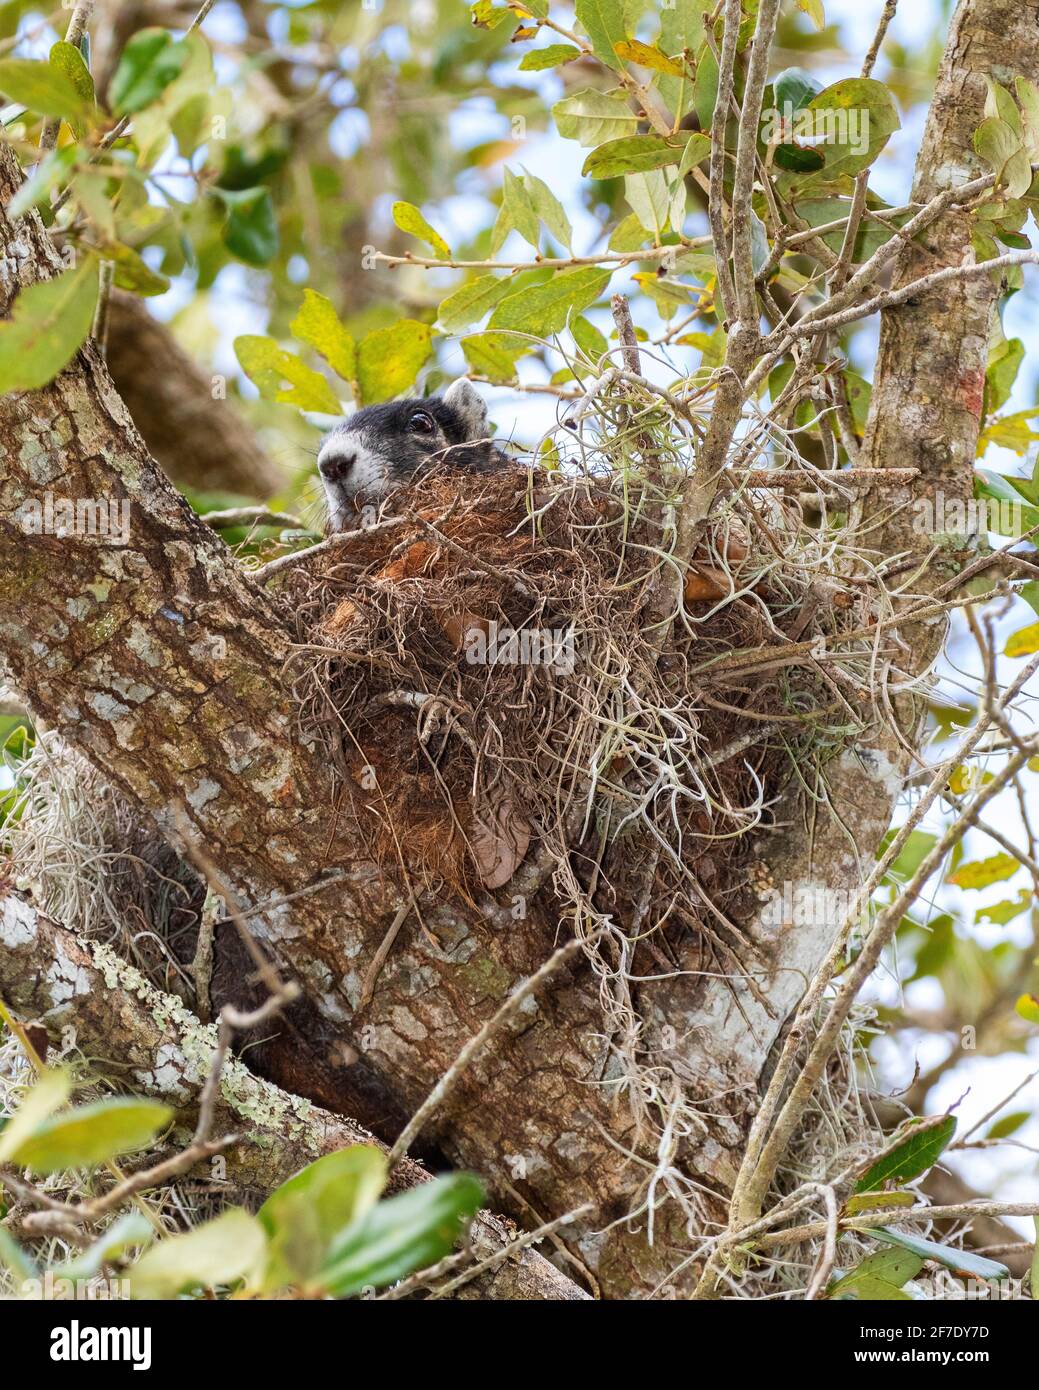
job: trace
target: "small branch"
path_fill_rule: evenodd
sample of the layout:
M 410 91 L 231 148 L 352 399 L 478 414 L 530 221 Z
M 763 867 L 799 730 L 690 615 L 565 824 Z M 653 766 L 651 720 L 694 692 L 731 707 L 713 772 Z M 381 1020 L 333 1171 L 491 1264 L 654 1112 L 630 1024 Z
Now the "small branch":
M 243 526 L 266 526 L 302 530 L 309 529 L 299 518 L 291 514 L 272 511 L 262 506 L 243 506 L 204 513 L 201 518 L 215 529 L 226 529 Z
M 341 547 L 347 546 L 363 537 L 403 525 L 409 520 L 405 516 L 392 516 L 371 526 L 335 534 L 312 546 L 292 552 L 246 572 L 250 578 L 260 583 L 266 583 L 271 577 L 294 564 L 308 563 L 317 556 L 326 554 Z

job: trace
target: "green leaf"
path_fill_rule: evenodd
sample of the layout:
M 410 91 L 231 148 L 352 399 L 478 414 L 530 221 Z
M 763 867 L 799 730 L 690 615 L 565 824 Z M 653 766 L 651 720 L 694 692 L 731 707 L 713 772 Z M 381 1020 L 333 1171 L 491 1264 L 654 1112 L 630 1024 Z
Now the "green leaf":
M 530 173 L 524 175 L 524 183 L 528 199 L 536 215 L 556 240 L 569 251 L 571 250 L 572 228 L 570 221 L 562 205 L 545 182 Z
M 87 1280 L 96 1275 L 103 1264 L 119 1258 L 132 1248 L 149 1246 L 155 1236 L 155 1231 L 150 1221 L 141 1212 L 132 1211 L 117 1219 L 99 1238 L 69 1261 L 52 1269 L 53 1276 L 77 1280 Z
M 243 1280 L 250 1285 L 259 1281 L 266 1256 L 267 1241 L 263 1225 L 242 1208 L 232 1208 L 186 1234 L 170 1237 L 152 1246 L 137 1262 L 132 1273 L 132 1294 L 135 1299 L 164 1300 L 195 1289 L 212 1289 L 234 1285 Z
M 71 360 L 90 333 L 98 294 L 98 263 L 96 257 L 85 255 L 78 266 L 52 279 L 26 287 L 15 300 L 10 320 L 0 323 L 0 392 L 37 389 L 49 383 Z
M 637 133 L 639 118 L 632 110 L 622 90 L 606 93 L 590 89 L 585 89 L 553 105 L 552 111 L 560 134 L 565 138 L 577 140 L 584 147 L 595 146 L 608 141 Z
M 660 29 L 657 45 L 665 54 L 675 55 L 679 63 L 683 52 L 687 49 L 693 60 L 695 75 L 684 68 L 681 78 L 664 73 L 656 81 L 664 104 L 680 124 L 694 107 L 699 115 L 707 104 L 706 119 L 701 122 L 701 129 L 708 130 L 714 105 L 714 91 L 717 85 L 717 68 L 713 55 L 706 44 L 704 29 L 704 13 L 713 8 L 711 0 L 683 0 L 679 3 L 658 6 Z
M 562 330 L 570 313 L 579 313 L 598 299 L 609 283 L 611 271 L 593 267 L 585 267 L 556 273 L 550 281 L 525 289 L 502 300 L 491 316 L 488 328 L 516 331 L 543 338 Z
M 39 1277 L 39 1272 L 31 1258 L 14 1239 L 4 1227 L 0 1226 L 0 1268 L 7 1268 L 21 1284 Z
M 499 251 L 511 230 L 517 230 L 534 249 L 538 249 L 540 230 L 539 217 L 533 206 L 524 177 L 515 175 L 510 169 L 505 168 L 503 179 L 503 192 L 501 208 L 492 231 L 490 247 L 493 255 Z
M 65 1069 L 53 1069 L 47 1068 L 39 1074 L 34 1085 L 28 1090 L 17 1111 L 0 1132 L 0 1164 L 8 1164 L 21 1145 L 29 1139 L 39 1126 L 67 1101 L 71 1093 L 71 1077 Z
M 68 79 L 81 98 L 87 112 L 91 112 L 95 106 L 95 89 L 93 79 L 78 47 L 64 41 L 59 41 L 52 45 L 49 55 L 49 65 Z M 85 133 L 87 123 L 83 120 L 71 122 L 74 134 L 79 138 Z
M 994 117 L 1005 122 L 1018 137 L 1022 134 L 1021 117 L 1014 100 L 1008 90 L 986 74 L 985 80 L 987 89 L 984 110 L 984 117 Z
M 170 33 L 160 28 L 145 28 L 134 34 L 124 47 L 109 88 L 109 95 L 114 112 L 119 116 L 139 111 L 155 102 L 180 73 L 188 59 L 189 49 L 185 41 L 175 41 Z
M 1005 925 L 1028 909 L 1032 903 L 1033 894 L 1031 888 L 1022 888 L 1017 899 L 1006 900 L 978 909 L 975 914 L 975 923 L 989 921 L 997 925 Z
M 402 394 L 412 387 L 419 371 L 432 350 L 432 331 L 429 325 L 406 319 L 388 327 L 374 331 L 363 338 L 358 347 L 358 381 L 363 404 L 369 404 L 386 400 Z
M 990 526 L 993 519 L 1000 519 L 1000 526 L 1009 525 L 1010 530 L 1001 533 L 1020 535 L 1024 531 L 1039 525 L 1039 508 L 1024 501 L 1021 493 L 1013 486 L 1014 480 L 986 469 L 975 467 L 975 496 L 1012 504 L 1008 511 L 1009 521 L 1002 520 L 1004 508 L 998 508 L 999 518 L 991 518 L 991 513 L 997 510 L 990 508 Z
M 1002 1117 L 991 1126 L 985 1136 L 986 1140 L 997 1140 L 1007 1138 L 1017 1131 L 1031 1119 L 1031 1111 L 1017 1111 Z
M 615 52 L 616 45 L 624 40 L 626 35 L 626 18 L 623 0 L 575 0 L 574 8 L 576 17 L 587 33 L 596 56 L 609 67 L 617 69 L 622 66 Z
M 115 267 L 115 283 L 118 287 L 146 297 L 165 293 L 171 285 L 168 278 L 152 270 L 138 253 L 130 247 L 118 242 L 106 243 L 101 253 L 104 259 L 112 261 Z
M 445 333 L 454 333 L 483 318 L 512 288 L 510 279 L 486 275 L 465 283 L 441 302 L 438 312 L 438 323 Z
M 788 105 L 794 114 L 807 107 L 810 103 L 822 90 L 821 84 L 803 68 L 791 67 L 783 71 L 774 79 L 773 88 L 775 106 L 784 114 Z
M 277 223 L 269 190 L 263 186 L 239 191 L 213 189 L 214 193 L 227 208 L 227 216 L 223 231 L 223 241 L 229 251 L 247 264 L 259 267 L 268 264 L 277 252 L 279 243 Z
M 958 1273 L 988 1280 L 1001 1280 L 1010 1276 L 1006 1266 L 967 1251 L 959 1250 L 927 1240 L 883 1227 L 877 1227 L 869 1233 L 876 1238 L 911 1251 L 927 1260 L 934 1260 Z
M 882 1192 L 872 1191 L 850 1196 L 845 1204 L 845 1210 L 848 1216 L 873 1210 L 914 1206 L 918 1199 L 917 1195 L 910 1191 L 896 1190 Z
M 699 133 L 694 133 L 689 136 L 678 167 L 678 178 L 682 178 L 698 165 L 709 155 L 711 145 L 710 138 Z
M 268 1290 L 292 1285 L 307 1288 L 324 1263 L 334 1242 L 350 1224 L 363 1218 L 376 1202 L 389 1176 L 386 1156 L 372 1145 L 355 1145 L 320 1158 L 275 1190 L 260 1209 L 258 1217 L 268 1236 L 268 1261 L 263 1283 Z
M 308 287 L 304 292 L 303 304 L 290 324 L 290 331 L 297 340 L 314 348 L 319 354 L 345 382 L 352 382 L 356 374 L 356 349 L 353 337 L 343 324 L 330 300 Z
M 614 228 L 610 236 L 608 244 L 610 250 L 624 252 L 635 251 L 649 244 L 652 240 L 650 233 L 644 228 L 635 214 L 631 213 L 620 221 Z
M 145 1148 L 170 1121 L 174 1112 L 170 1107 L 151 1100 L 128 1097 L 112 1097 L 53 1116 L 36 1127 L 32 1135 L 21 1143 L 11 1156 L 11 1161 L 36 1173 L 47 1174 L 80 1167 L 93 1167 L 116 1156 Z
M 946 876 L 946 882 L 964 889 L 973 890 L 981 889 L 1013 877 L 1021 866 L 1013 856 L 1001 853 L 982 860 L 964 864 Z
M 59 67 L 44 62 L 21 59 L 0 60 L 0 90 L 10 101 L 18 103 L 43 116 L 63 119 L 77 127 L 87 116 L 91 105 L 82 95 L 71 78 Z
M 376 1289 L 436 1262 L 450 1252 L 466 1230 L 483 1199 L 483 1189 L 477 1178 L 465 1173 L 443 1176 L 375 1205 L 335 1241 L 320 1276 L 323 1287 L 334 1296 L 349 1297 L 369 1287 Z
M 918 1275 L 925 1262 L 924 1256 L 897 1247 L 876 1251 L 864 1257 L 857 1266 L 830 1286 L 826 1293 L 831 1297 L 844 1292 L 854 1292 L 863 1298 L 868 1297 L 862 1287 L 865 1282 L 872 1285 L 873 1281 L 878 1281 L 894 1290 L 899 1290 L 904 1284 Z
M 429 223 L 418 208 L 405 201 L 396 201 L 392 207 L 392 214 L 395 224 L 403 231 L 416 237 L 430 246 L 437 257 L 448 260 L 451 256 L 451 249 L 443 238 Z
M 1031 166 L 1028 154 L 1023 145 L 1021 136 L 1006 122 L 996 117 L 987 117 L 975 131 L 973 143 L 976 151 L 997 174 L 997 187 L 1005 189 L 1010 197 L 1020 197 L 1027 193 L 1032 181 Z
M 609 350 L 608 341 L 598 328 L 581 315 L 571 319 L 570 330 L 576 344 L 592 364 L 596 364 Z
M 521 71 L 538 71 L 548 69 L 573 60 L 581 55 L 581 50 L 571 44 L 555 44 L 527 52 L 518 64 Z
M 293 405 L 301 410 L 333 415 L 342 413 L 342 406 L 329 383 L 322 375 L 309 367 L 293 354 L 284 350 L 270 337 L 243 335 L 234 340 L 234 349 L 242 369 L 259 390 L 264 399 Z
M 914 875 L 926 856 L 937 842 L 937 836 L 928 832 L 913 830 L 908 837 L 900 853 L 888 870 L 888 875 L 902 882 L 908 882 Z M 898 831 L 894 829 L 887 833 L 878 852 L 878 857 L 882 856 Z
M 662 241 L 669 219 L 671 207 L 668 181 L 663 170 L 659 169 L 625 176 L 625 198 L 642 225 L 649 229 L 658 244 Z
M 820 150 L 795 143 L 786 143 L 776 146 L 773 162 L 780 168 L 789 172 L 806 174 L 821 170 L 825 164 L 825 157 Z
M 684 159 L 688 147 L 700 142 L 704 145 L 704 154 L 709 153 L 711 143 L 704 137 L 695 133 L 691 138 L 683 135 L 667 138 L 656 135 L 630 136 L 608 142 L 592 151 L 586 158 L 582 170 L 583 175 L 597 179 L 605 179 L 663 168 Z
M 870 1164 L 855 1185 L 855 1194 L 874 1191 L 890 1180 L 904 1184 L 930 1169 L 950 1142 L 955 1132 L 957 1123 L 955 1117 L 948 1115 L 918 1120 L 911 1120 L 897 1132 L 891 1145 L 886 1152 Z
M 984 400 L 984 413 L 988 415 L 998 411 L 1008 400 L 1025 355 L 1025 345 L 1020 338 L 1002 339 L 990 353 L 986 373 Z
M 487 378 L 492 381 L 504 383 L 513 381 L 516 375 L 515 364 L 517 359 L 526 349 L 526 345 L 514 346 L 515 341 L 510 335 L 483 333 L 470 336 L 462 340 L 462 350 L 469 368 L 473 374 Z
M 65 184 L 80 152 L 77 145 L 71 144 L 49 152 L 39 164 L 34 172 L 23 183 L 7 206 L 7 216 L 13 222 L 32 206 L 46 209 L 51 192 Z

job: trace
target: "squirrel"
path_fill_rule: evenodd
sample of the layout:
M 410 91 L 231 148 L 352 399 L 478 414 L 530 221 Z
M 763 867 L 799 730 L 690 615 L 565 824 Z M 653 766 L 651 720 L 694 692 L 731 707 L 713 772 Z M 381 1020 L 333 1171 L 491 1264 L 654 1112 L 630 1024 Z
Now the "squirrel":
M 436 469 L 472 474 L 496 471 L 510 465 L 509 457 L 490 440 L 486 403 L 471 382 L 461 377 L 440 396 L 411 398 L 359 409 L 327 435 L 319 451 L 317 463 L 328 506 L 330 532 L 347 530 L 361 505 L 378 505 L 420 474 Z

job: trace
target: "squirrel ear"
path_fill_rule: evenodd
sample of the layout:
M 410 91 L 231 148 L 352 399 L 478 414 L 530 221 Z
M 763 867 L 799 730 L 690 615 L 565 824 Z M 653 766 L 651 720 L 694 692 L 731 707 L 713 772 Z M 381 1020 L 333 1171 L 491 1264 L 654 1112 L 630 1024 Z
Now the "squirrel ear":
M 464 422 L 469 440 L 481 439 L 487 436 L 487 406 L 482 397 L 470 381 L 465 378 L 459 378 L 445 391 L 443 400 L 454 409 Z

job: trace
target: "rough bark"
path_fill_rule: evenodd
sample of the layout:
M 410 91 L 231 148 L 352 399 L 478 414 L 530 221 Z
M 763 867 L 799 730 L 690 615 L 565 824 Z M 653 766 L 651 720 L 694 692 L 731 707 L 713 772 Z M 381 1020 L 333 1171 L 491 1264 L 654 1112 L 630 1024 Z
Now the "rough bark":
M 112 295 L 109 309 L 107 364 L 116 387 L 153 456 L 173 481 L 199 491 L 225 491 L 266 500 L 283 486 L 281 473 L 231 400 L 213 398 L 211 379 L 177 343 L 170 330 L 153 317 L 141 299 L 118 291 Z
M 215 1025 L 203 1025 L 178 999 L 157 989 L 105 944 L 85 939 L 48 919 L 20 894 L 9 889 L 0 896 L 0 994 L 22 1022 L 43 1026 L 54 1043 L 72 1047 L 85 1056 L 104 1056 L 106 1074 L 173 1107 L 177 1114 L 170 1143 L 190 1143 L 196 1122 L 199 1097 L 209 1073 L 216 1042 Z M 238 1134 L 241 1141 L 224 1152 L 231 1196 L 260 1199 L 307 1164 L 328 1153 L 353 1144 L 384 1145 L 360 1126 L 260 1079 L 235 1057 L 228 1058 L 223 1069 L 219 1096 L 213 1114 L 213 1135 Z M 581 1300 L 588 1296 L 539 1253 L 527 1247 L 458 1291 L 459 1298 Z M 513 1240 L 511 1224 L 488 1212 L 480 1212 L 473 1227 L 475 1257 L 488 1258 Z M 428 1180 L 430 1175 L 416 1162 L 406 1158 L 392 1172 L 389 1191 L 399 1191 Z
M 870 411 L 860 459 L 863 467 L 912 466 L 921 470 L 913 483 L 884 489 L 884 502 L 892 514 L 877 541 L 884 554 L 906 553 L 919 562 L 936 544 L 940 550 L 917 587 L 932 587 L 957 571 L 963 561 L 954 537 L 935 536 L 920 524 L 918 505 L 940 493 L 952 503 L 971 499 L 991 323 L 999 289 L 993 276 L 971 276 L 884 312 Z M 913 199 L 920 202 L 990 171 L 973 149 L 973 134 L 984 116 L 987 76 L 1012 88 L 1014 76 L 1039 79 L 1039 4 L 1034 0 L 961 0 L 953 18 L 915 171 Z M 971 213 L 953 210 L 899 256 L 891 283 L 896 288 L 923 274 L 973 261 Z M 925 670 L 941 646 L 945 623 L 935 622 L 920 648 L 914 643 L 914 669 Z

